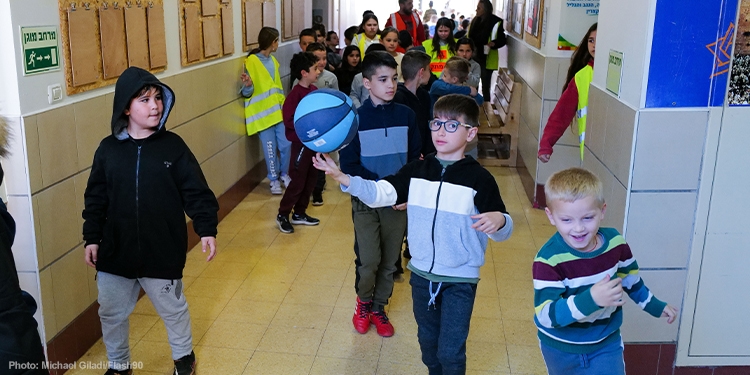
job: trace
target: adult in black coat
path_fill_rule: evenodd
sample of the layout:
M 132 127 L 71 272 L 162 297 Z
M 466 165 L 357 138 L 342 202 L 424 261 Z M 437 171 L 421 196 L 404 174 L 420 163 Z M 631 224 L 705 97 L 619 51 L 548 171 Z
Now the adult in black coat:
M 482 95 L 486 98 L 490 98 L 490 85 L 492 72 L 498 68 L 494 66 L 488 67 L 486 50 L 485 46 L 492 50 L 496 50 L 506 45 L 506 38 L 503 25 L 503 20 L 497 16 L 493 14 L 493 8 L 492 3 L 488 0 L 480 0 L 477 5 L 476 14 L 469 27 L 468 36 L 474 43 L 477 48 L 474 53 L 474 60 L 479 63 L 482 69 L 481 79 L 482 87 Z M 497 34 L 495 38 L 491 40 L 492 32 L 496 24 L 498 24 Z

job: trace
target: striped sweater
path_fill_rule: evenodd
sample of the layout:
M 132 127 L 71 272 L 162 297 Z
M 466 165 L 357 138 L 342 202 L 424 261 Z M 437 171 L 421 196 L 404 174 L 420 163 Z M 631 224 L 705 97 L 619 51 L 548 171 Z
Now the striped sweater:
M 622 307 L 599 307 L 592 298 L 590 288 L 607 275 L 621 278 L 623 289 L 635 303 L 654 317 L 660 317 L 666 304 L 653 296 L 640 277 L 637 263 L 629 247 L 622 236 L 614 228 L 600 228 L 598 233 L 605 239 L 601 248 L 589 253 L 583 253 L 569 247 L 558 232 L 538 252 L 533 264 L 533 272 L 535 315 L 535 323 L 538 328 L 538 337 L 544 344 L 566 352 L 577 353 L 589 353 L 613 342 L 621 340 L 619 330 L 622 323 Z
M 352 176 L 348 187 L 342 185 L 342 190 L 358 198 L 370 207 L 383 207 L 408 202 L 408 238 L 411 256 L 409 266 L 433 275 L 463 278 L 479 278 L 479 270 L 485 260 L 484 256 L 488 240 L 503 241 L 511 235 L 513 228 L 512 219 L 507 213 L 494 177 L 470 156 L 444 168 L 434 155 L 427 155 L 424 160 L 416 160 L 406 165 L 395 174 L 375 182 Z M 487 212 L 503 212 L 507 223 L 496 232 L 488 235 L 470 227 L 475 221 L 471 216 Z

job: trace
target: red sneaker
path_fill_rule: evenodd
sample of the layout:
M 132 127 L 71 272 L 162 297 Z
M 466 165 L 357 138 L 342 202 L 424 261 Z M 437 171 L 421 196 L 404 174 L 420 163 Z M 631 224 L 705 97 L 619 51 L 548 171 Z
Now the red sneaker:
M 354 327 L 360 334 L 364 334 L 368 332 L 370 324 L 370 318 L 372 306 L 372 302 L 363 302 L 357 296 L 357 303 L 354 314 L 352 320 Z
M 370 315 L 370 321 L 376 326 L 377 332 L 380 336 L 385 337 L 389 337 L 393 336 L 395 331 L 393 325 L 389 321 L 388 317 L 384 311 L 373 311 Z

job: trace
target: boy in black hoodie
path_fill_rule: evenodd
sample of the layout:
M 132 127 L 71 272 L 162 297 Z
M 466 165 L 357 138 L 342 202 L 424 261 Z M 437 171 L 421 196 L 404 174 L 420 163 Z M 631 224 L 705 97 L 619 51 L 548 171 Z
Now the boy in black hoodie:
M 123 72 L 116 84 L 111 125 L 112 134 L 101 141 L 95 155 L 85 194 L 83 235 L 85 242 L 85 262 L 97 270 L 99 312 L 110 368 L 104 375 L 131 374 L 128 337 L 129 325 L 128 318 L 136 303 L 140 288 L 144 289 L 166 326 L 177 375 L 195 375 L 195 356 L 192 350 L 192 336 L 189 312 L 182 285 L 182 271 L 186 263 L 187 241 L 187 228 L 184 217 L 185 212 L 192 220 L 195 231 L 201 238 L 203 252 L 210 251 L 207 262 L 215 256 L 219 204 L 209 187 L 195 157 L 179 136 L 166 130 L 165 124 L 175 100 L 174 92 L 150 73 L 140 68 L 130 67 Z

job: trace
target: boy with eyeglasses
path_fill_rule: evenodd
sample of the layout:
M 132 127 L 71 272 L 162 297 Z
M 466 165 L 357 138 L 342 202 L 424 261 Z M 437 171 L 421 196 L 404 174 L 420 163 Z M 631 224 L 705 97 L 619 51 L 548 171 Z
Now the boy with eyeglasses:
M 433 111 L 435 117 L 429 125 L 437 152 L 405 165 L 395 174 L 376 180 L 370 180 L 342 173 L 331 159 L 318 154 L 313 162 L 315 167 L 324 171 L 341 184 L 342 190 L 356 197 L 370 207 L 385 207 L 408 202 L 408 238 L 412 257 L 407 267 L 412 271 L 411 279 L 413 307 L 423 362 L 428 368 L 430 374 L 463 374 L 466 370 L 466 344 L 480 270 L 483 263 L 488 240 L 503 241 L 510 237 L 513 227 L 512 219 L 507 213 L 494 177 L 475 160 L 465 155 L 465 147 L 477 134 L 479 108 L 474 99 L 466 95 L 452 94 L 440 98 L 435 104 Z

